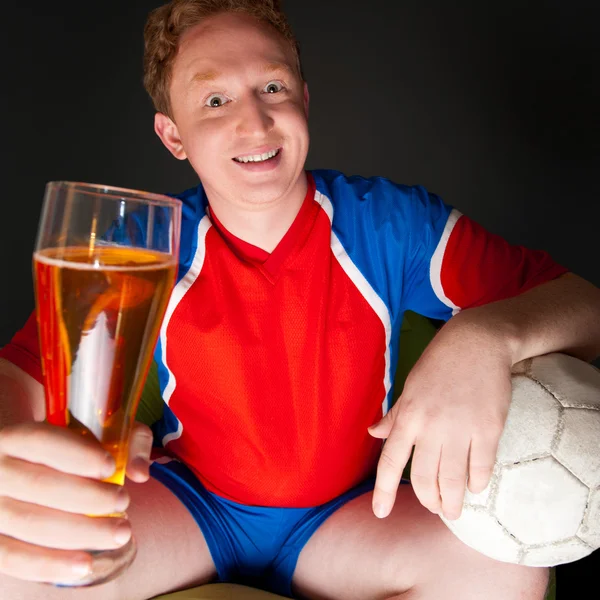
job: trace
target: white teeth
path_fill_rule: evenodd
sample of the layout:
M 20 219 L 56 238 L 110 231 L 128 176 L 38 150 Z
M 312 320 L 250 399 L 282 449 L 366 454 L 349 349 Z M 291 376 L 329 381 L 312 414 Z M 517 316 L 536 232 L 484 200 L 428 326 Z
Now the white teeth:
M 260 154 L 238 157 L 234 159 L 238 162 L 246 163 L 249 162 L 261 162 L 266 160 L 275 156 L 279 153 L 279 149 Z

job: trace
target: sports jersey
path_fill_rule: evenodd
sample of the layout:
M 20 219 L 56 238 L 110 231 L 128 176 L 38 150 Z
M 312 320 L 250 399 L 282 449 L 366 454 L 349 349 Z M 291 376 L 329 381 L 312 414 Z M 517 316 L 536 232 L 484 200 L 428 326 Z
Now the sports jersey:
M 177 196 L 184 202 L 178 278 L 165 315 L 155 353 L 164 405 L 164 417 L 153 426 L 156 443 L 168 454 L 184 462 L 209 491 L 231 501 L 253 506 L 308 507 L 326 503 L 373 475 L 382 442 L 369 436 L 367 427 L 377 422 L 390 406 L 403 314 L 407 309 L 435 319 L 447 320 L 459 311 L 513 296 L 567 272 L 544 252 L 508 244 L 420 186 L 402 186 L 380 177 L 368 179 L 325 170 L 308 172 L 309 189 L 300 210 L 285 236 L 270 254 L 233 236 L 215 219 L 201 185 Z M 0 354 L 39 377 L 35 323 L 31 321 Z

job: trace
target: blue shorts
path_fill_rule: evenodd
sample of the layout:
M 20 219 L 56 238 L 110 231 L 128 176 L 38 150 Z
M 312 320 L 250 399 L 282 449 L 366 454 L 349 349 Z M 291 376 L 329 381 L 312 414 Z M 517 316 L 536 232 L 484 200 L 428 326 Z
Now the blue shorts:
M 174 460 L 164 464 L 154 462 L 151 466 L 151 475 L 173 492 L 188 509 L 201 529 L 213 559 L 220 581 L 237 583 L 263 589 L 287 597 L 292 597 L 292 577 L 301 551 L 309 539 L 324 521 L 347 502 L 373 489 L 375 480 L 369 480 L 324 505 L 312 508 L 282 508 L 246 506 L 220 497 L 208 491 L 183 463 Z

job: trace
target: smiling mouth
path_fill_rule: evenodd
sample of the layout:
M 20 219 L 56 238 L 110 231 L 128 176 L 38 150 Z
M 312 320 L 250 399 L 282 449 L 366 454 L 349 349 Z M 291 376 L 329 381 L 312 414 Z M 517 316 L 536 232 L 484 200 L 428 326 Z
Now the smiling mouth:
M 247 163 L 251 162 L 256 163 L 264 162 L 270 160 L 275 157 L 281 152 L 279 148 L 265 153 L 253 155 L 246 155 L 238 157 L 233 158 L 234 161 L 240 163 Z

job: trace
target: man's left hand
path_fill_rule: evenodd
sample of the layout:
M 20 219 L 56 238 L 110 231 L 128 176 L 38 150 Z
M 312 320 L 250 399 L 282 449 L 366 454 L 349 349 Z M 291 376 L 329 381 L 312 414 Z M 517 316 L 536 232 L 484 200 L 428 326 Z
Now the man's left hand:
M 411 470 L 411 483 L 420 502 L 433 513 L 442 514 L 449 519 L 456 519 L 461 515 L 467 479 L 470 491 L 477 493 L 485 489 L 493 471 L 498 445 L 505 423 L 511 399 L 511 373 L 512 359 L 509 346 L 499 335 L 468 319 L 466 314 L 461 314 L 449 321 L 432 340 L 408 376 L 401 397 L 381 421 L 368 429 L 371 436 L 386 439 L 379 462 L 373 499 L 373 512 L 382 519 L 391 512 L 403 471 L 414 448 Z

